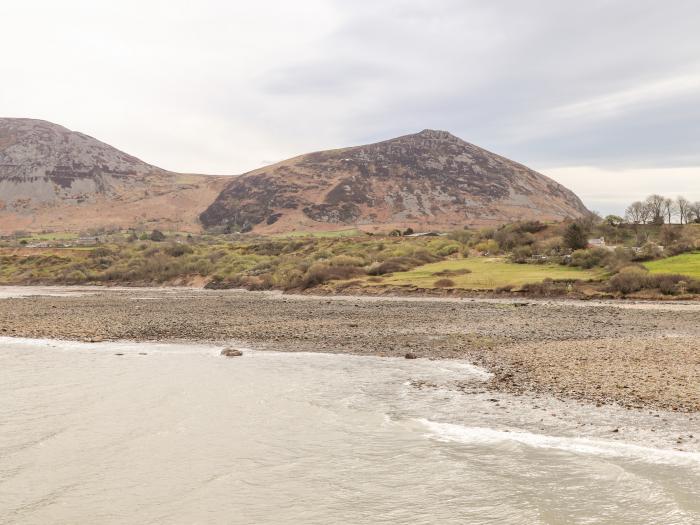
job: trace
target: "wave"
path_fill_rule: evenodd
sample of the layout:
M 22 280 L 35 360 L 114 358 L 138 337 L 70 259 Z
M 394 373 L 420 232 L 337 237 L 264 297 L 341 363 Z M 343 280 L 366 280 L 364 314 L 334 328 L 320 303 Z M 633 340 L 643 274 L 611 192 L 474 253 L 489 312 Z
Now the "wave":
M 520 431 L 510 431 L 481 427 L 472 427 L 455 424 L 434 422 L 427 419 L 417 420 L 429 429 L 430 437 L 447 442 L 455 442 L 467 444 L 482 444 L 491 445 L 505 443 L 515 443 L 534 448 L 559 450 L 567 452 L 605 457 L 623 458 L 653 463 L 700 467 L 700 453 L 676 450 L 648 447 L 634 444 L 602 440 L 584 437 L 575 437 L 553 436 Z

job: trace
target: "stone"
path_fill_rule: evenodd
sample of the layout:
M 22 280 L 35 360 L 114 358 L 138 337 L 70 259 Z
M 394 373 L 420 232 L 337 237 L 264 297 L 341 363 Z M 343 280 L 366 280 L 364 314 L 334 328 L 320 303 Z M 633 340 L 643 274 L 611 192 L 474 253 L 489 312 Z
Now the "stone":
M 241 351 L 235 348 L 230 347 L 222 350 L 221 353 L 222 356 L 231 357 L 236 357 L 241 356 L 243 355 Z

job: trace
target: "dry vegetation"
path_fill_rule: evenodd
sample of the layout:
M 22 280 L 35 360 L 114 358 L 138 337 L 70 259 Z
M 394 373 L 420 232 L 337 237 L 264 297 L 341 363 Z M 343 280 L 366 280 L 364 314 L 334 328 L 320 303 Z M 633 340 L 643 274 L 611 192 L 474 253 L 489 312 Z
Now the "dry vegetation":
M 454 231 L 445 236 L 421 237 L 356 235 L 328 237 L 317 236 L 277 238 L 242 235 L 215 235 L 195 236 L 156 232 L 124 232 L 101 235 L 98 246 L 75 246 L 70 238 L 54 235 L 56 247 L 31 247 L 33 240 L 19 237 L 0 242 L 0 284 L 127 284 L 131 285 L 204 284 L 211 288 L 230 288 L 300 290 L 323 287 L 328 291 L 423 290 L 488 290 L 494 293 L 520 293 L 539 296 L 663 296 L 686 297 L 700 294 L 700 283 L 697 271 L 700 254 L 700 225 L 631 225 L 591 220 L 571 223 L 545 224 L 534 221 L 509 224 L 496 229 Z M 586 247 L 588 237 L 606 237 L 607 247 Z

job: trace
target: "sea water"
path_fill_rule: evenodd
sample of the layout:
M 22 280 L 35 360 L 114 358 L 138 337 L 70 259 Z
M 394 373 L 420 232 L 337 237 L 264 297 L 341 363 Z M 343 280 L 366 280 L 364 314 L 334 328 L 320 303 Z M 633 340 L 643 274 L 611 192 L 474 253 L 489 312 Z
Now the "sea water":
M 0 338 L 0 523 L 45 524 L 101 523 L 362 524 L 602 523 L 619 524 L 700 524 L 700 452 L 675 443 L 676 434 L 698 432 L 695 420 L 682 415 L 645 413 L 497 394 L 484 387 L 489 374 L 464 362 L 375 358 L 340 355 L 251 351 L 245 348 L 243 357 L 223 358 L 218 347 L 130 343 L 86 343 Z

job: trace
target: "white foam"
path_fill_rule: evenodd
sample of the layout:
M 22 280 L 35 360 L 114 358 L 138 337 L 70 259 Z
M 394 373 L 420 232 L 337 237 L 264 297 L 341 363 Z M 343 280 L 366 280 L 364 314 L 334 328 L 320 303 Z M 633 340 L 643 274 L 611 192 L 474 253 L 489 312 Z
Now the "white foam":
M 117 351 L 128 353 L 142 352 L 146 350 L 150 352 L 193 353 L 218 354 L 222 347 L 213 345 L 193 344 L 162 343 L 156 342 L 119 341 L 88 342 L 54 339 L 11 337 L 0 337 L 0 347 L 27 347 L 34 348 L 41 347 L 62 350 Z
M 88 287 L 74 287 L 48 286 L 0 286 L 0 299 L 15 298 L 20 298 L 36 296 L 64 297 L 71 296 L 81 296 L 95 294 L 99 290 Z
M 481 427 L 472 427 L 454 424 L 436 422 L 425 419 L 417 420 L 427 427 L 431 433 L 430 437 L 447 442 L 455 442 L 467 444 L 484 444 L 515 443 L 535 448 L 552 449 L 579 454 L 593 455 L 607 457 L 626 458 L 651 463 L 659 463 L 700 467 L 700 453 L 648 447 L 627 443 L 601 440 L 584 437 L 574 437 L 552 436 L 520 431 L 507 431 Z

